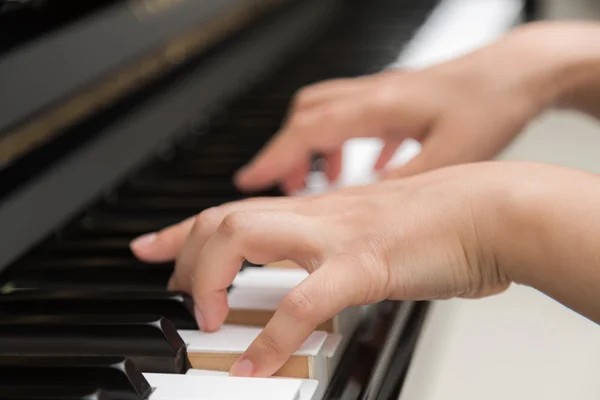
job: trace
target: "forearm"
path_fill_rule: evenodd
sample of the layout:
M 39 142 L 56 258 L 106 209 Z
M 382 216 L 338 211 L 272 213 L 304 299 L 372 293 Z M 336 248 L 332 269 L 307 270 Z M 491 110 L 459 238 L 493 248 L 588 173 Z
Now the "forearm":
M 517 189 L 506 207 L 507 213 L 500 247 L 496 253 L 498 262 L 512 281 L 533 287 L 594 321 L 600 324 L 600 175 L 560 167 L 537 166 L 540 175 L 534 175 L 527 185 Z
M 537 57 L 548 66 L 547 73 L 549 79 L 548 83 L 550 87 L 547 106 L 580 111 L 600 119 L 600 24 L 596 23 L 578 21 L 576 22 L 543 22 L 526 25 L 518 31 L 525 43 L 524 49 Z

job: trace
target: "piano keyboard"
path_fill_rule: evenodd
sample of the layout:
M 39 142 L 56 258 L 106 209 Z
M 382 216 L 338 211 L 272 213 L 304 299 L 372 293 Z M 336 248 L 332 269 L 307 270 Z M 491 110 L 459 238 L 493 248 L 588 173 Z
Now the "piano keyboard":
M 200 332 L 196 324 L 189 294 L 164 291 L 173 269 L 173 262 L 146 264 L 134 258 L 128 246 L 134 237 L 176 223 L 215 205 L 248 197 L 233 186 L 232 177 L 266 142 L 281 124 L 294 93 L 304 85 L 330 78 L 376 72 L 392 62 L 435 5 L 436 1 L 386 1 L 374 7 L 366 3 L 351 2 L 326 33 L 257 87 L 251 89 L 203 128 L 204 132 L 193 131 L 176 146 L 158 156 L 101 199 L 95 201 L 5 270 L 0 279 L 2 285 L 0 328 L 0 368 L 12 371 L 0 380 L 0 398 L 8 400 L 25 396 L 45 398 L 178 400 L 196 398 L 225 400 L 242 398 L 318 400 L 339 398 L 350 393 L 380 393 L 382 400 L 399 389 L 417 335 L 427 304 L 386 302 L 366 307 L 350 307 L 320 326 L 272 378 L 263 379 L 231 378 L 226 373 L 266 324 L 286 294 L 308 274 L 286 259 L 268 266 L 245 265 L 228 290 L 230 312 L 224 326 L 215 333 Z M 272 189 L 252 196 L 282 196 L 280 190 Z M 388 355 L 383 356 L 380 350 L 391 347 Z
M 191 132 L 176 147 L 162 153 L 110 193 L 90 205 L 0 274 L 1 295 L 0 300 L 0 398 L 5 400 L 30 398 L 45 399 L 227 400 L 244 398 L 248 400 L 397 399 L 429 305 L 422 303 L 386 301 L 372 306 L 349 308 L 320 326 L 274 377 L 264 379 L 227 377 L 227 370 L 258 333 L 287 292 L 307 275 L 289 260 L 266 266 L 245 265 L 227 292 L 231 311 L 222 330 L 210 334 L 197 330 L 190 297 L 184 293 L 169 293 L 164 290 L 173 268 L 173 263 L 143 264 L 133 257 L 129 249 L 130 239 L 180 221 L 214 205 L 247 197 L 232 186 L 231 175 L 251 158 L 275 132 L 284 117 L 293 94 L 304 85 L 330 78 L 374 73 L 390 65 L 439 1 L 385 0 L 376 3 L 349 1 L 335 25 L 277 72 L 226 109 L 208 125 Z M 275 189 L 252 195 L 279 196 L 283 194 Z

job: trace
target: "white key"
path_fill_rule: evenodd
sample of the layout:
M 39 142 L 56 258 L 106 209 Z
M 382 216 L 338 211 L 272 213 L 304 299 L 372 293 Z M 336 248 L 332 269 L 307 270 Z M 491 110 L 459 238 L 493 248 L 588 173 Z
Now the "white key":
M 299 400 L 316 400 L 322 397 L 323 393 L 326 388 L 324 385 L 319 383 L 319 381 L 311 379 L 299 379 L 300 383 L 300 387 Z M 187 375 L 196 376 L 228 376 L 228 373 L 219 371 L 209 370 L 191 369 L 187 371 Z M 290 378 L 271 377 L 267 379 L 288 379 Z
M 144 375 L 154 390 L 148 400 L 237 400 L 241 399 L 248 400 L 302 400 L 301 391 L 302 381 L 298 379 L 245 378 L 213 375 L 198 375 L 160 374 L 146 373 Z
M 302 269 L 249 267 L 240 273 L 233 282 L 233 287 L 228 295 L 230 311 L 227 322 L 239 324 L 265 326 L 288 293 L 308 276 L 308 272 Z M 348 307 L 329 320 L 320 325 L 317 329 L 331 333 L 335 333 L 340 335 L 329 335 L 327 341 L 329 370 L 335 369 L 346 345 L 364 314 L 364 307 Z
M 228 371 L 235 362 L 247 349 L 264 328 L 224 324 L 217 332 L 205 332 L 194 330 L 178 330 L 179 334 L 187 346 L 187 352 L 192 368 L 223 371 Z M 305 379 L 315 379 L 321 382 L 329 382 L 329 372 L 328 357 L 331 353 L 331 349 L 326 344 L 328 335 L 333 335 L 322 331 L 315 331 L 309 337 L 275 375 L 285 377 Z
M 283 289 L 288 291 L 292 289 L 302 282 L 308 275 L 307 271 L 303 269 L 285 268 L 275 268 L 249 267 L 238 273 L 232 283 L 232 287 L 257 288 L 273 287 Z
M 459 57 L 484 46 L 497 39 L 518 22 L 523 5 L 523 0 L 444 0 L 433 12 L 404 50 L 390 68 L 400 67 L 407 68 L 423 68 Z
M 358 138 L 349 140 L 344 144 L 343 149 L 344 154 L 341 174 L 339 180 L 330 184 L 322 172 L 311 172 L 307 180 L 306 188 L 298 191 L 292 195 L 299 196 L 321 193 L 345 187 L 366 185 L 379 181 L 379 175 L 374 169 L 375 164 L 383 146 L 383 142 L 379 139 L 375 138 Z M 385 170 L 395 168 L 405 164 L 416 156 L 421 151 L 421 147 L 420 143 L 412 139 L 407 139 L 399 146 L 391 160 L 386 166 Z

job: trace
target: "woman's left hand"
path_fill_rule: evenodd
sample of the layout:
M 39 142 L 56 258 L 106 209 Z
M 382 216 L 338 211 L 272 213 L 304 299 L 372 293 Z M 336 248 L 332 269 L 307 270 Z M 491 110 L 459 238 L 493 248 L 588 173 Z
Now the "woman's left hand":
M 349 188 L 317 196 L 256 199 L 232 203 L 204 211 L 195 217 L 134 243 L 133 248 L 138 257 L 148 261 L 177 259 L 175 271 L 169 285 L 170 289 L 187 291 L 193 295 L 198 323 L 203 330 L 214 331 L 222 325 L 228 313 L 226 288 L 232 283 L 244 259 L 257 264 L 291 259 L 310 272 L 309 276 L 288 295 L 265 328 L 232 371 L 237 375 L 270 376 L 296 351 L 320 323 L 329 319 L 348 306 L 373 303 L 386 299 L 436 299 L 460 296 L 477 297 L 498 293 L 509 286 L 509 278 L 495 257 L 495 250 L 504 243 L 500 221 L 505 221 L 507 214 L 503 208 L 511 193 L 534 179 L 543 184 L 546 180 L 530 177 L 539 167 L 498 163 L 490 163 L 446 168 L 401 180 L 384 181 L 368 186 Z

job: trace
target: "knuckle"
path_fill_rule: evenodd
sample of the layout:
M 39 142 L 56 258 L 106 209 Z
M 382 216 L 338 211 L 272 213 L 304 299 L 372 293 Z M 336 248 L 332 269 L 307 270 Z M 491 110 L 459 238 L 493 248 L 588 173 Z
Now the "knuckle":
M 298 90 L 294 96 L 293 101 L 293 106 L 296 108 L 302 108 L 311 102 L 311 100 L 315 94 L 318 90 L 312 86 L 307 86 Z
M 304 111 L 296 111 L 290 118 L 289 123 L 290 131 L 295 132 L 300 132 L 304 131 L 306 132 L 310 132 L 310 130 L 306 130 L 314 123 L 314 114 Z
M 217 219 L 219 214 L 220 214 L 220 210 L 216 207 L 204 210 L 197 215 L 196 216 L 192 227 L 192 231 L 196 233 L 205 231 L 205 230 L 210 228 L 214 224 Z
M 318 321 L 318 309 L 313 300 L 311 300 L 307 294 L 299 290 L 294 290 L 285 297 L 281 305 L 283 311 L 295 321 L 307 322 L 316 324 Z
M 218 228 L 218 234 L 222 235 L 226 237 L 233 237 L 244 231 L 248 225 L 248 215 L 244 212 L 232 212 L 224 217 Z
M 384 105 L 388 105 L 394 103 L 397 99 L 397 86 L 393 85 L 379 85 L 375 90 L 375 98 L 378 104 Z

